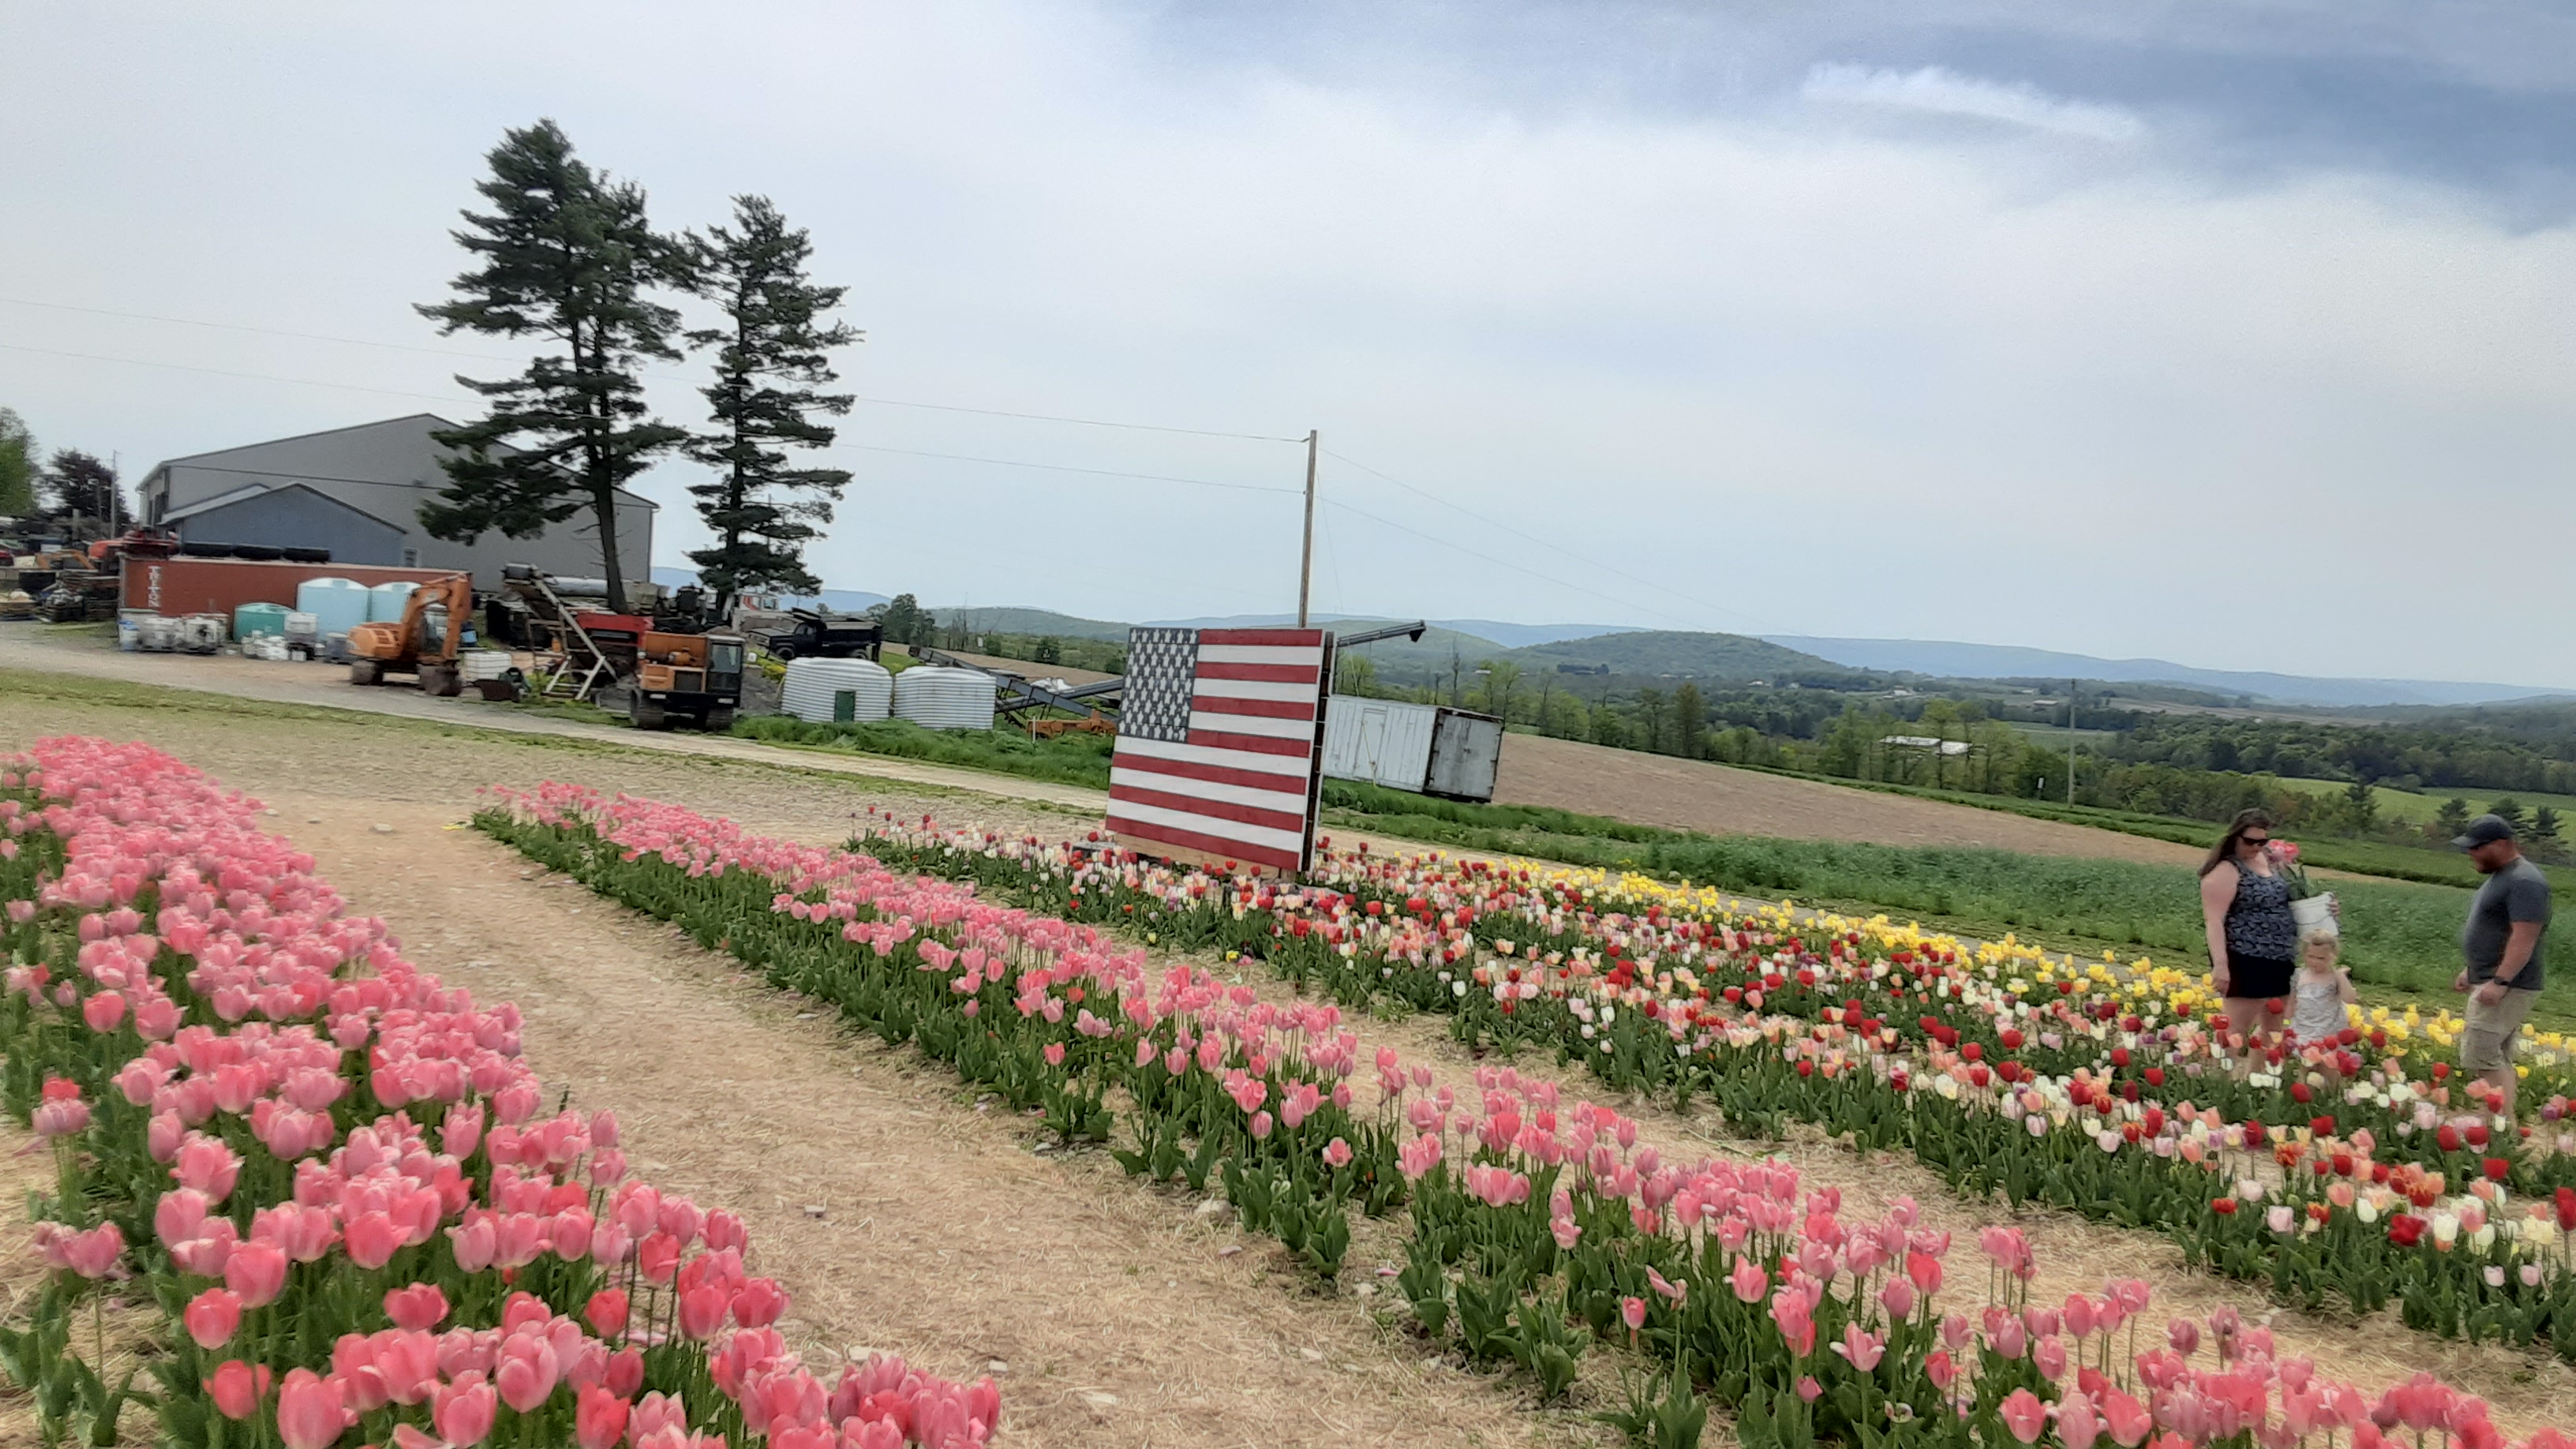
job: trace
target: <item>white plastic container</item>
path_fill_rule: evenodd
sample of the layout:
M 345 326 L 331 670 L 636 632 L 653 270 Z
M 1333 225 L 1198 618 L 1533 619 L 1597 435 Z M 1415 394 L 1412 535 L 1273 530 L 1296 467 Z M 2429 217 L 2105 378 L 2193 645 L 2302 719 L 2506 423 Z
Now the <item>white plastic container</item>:
M 352 580 L 336 577 L 322 577 L 305 581 L 297 589 L 296 611 L 315 615 L 317 633 L 323 636 L 346 633 L 357 625 L 367 622 L 370 594 L 366 587 Z
M 993 677 L 976 670 L 939 666 L 913 666 L 894 678 L 893 715 L 936 730 L 990 730 L 993 726 L 997 687 Z
M 138 648 L 144 652 L 171 652 L 178 646 L 181 630 L 181 620 L 159 615 L 147 615 L 138 620 Z
M 285 617 L 284 634 L 289 641 L 311 643 L 318 640 L 321 634 L 317 616 L 308 612 L 290 611 Z
M 402 619 L 409 596 L 419 587 L 415 582 L 396 581 L 379 584 L 369 589 L 366 620 L 370 622 L 398 622 Z
M 812 723 L 872 721 L 889 718 L 896 686 L 893 676 L 882 666 L 864 659 L 798 658 L 788 663 L 782 687 L 781 713 Z
M 124 652 L 137 652 L 141 647 L 142 620 L 154 616 L 147 610 L 121 610 L 119 616 L 117 628 L 118 649 Z
M 513 656 L 504 651 L 472 649 L 461 652 L 457 660 L 460 680 L 466 683 L 499 678 L 512 666 Z
M 219 651 L 228 632 L 228 622 L 223 616 L 214 614 L 190 614 L 180 619 L 177 646 L 181 651 L 199 654 L 211 654 Z

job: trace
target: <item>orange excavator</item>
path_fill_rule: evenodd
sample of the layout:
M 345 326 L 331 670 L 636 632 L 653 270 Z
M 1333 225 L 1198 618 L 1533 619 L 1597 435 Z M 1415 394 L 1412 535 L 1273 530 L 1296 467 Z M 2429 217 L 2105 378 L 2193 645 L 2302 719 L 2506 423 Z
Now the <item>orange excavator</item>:
M 384 684 L 389 674 L 414 674 L 423 693 L 452 698 L 463 690 L 456 662 L 462 634 L 472 619 L 471 575 L 458 573 L 427 582 L 410 593 L 400 621 L 362 623 L 349 630 L 347 645 L 351 658 L 351 682 L 356 685 Z

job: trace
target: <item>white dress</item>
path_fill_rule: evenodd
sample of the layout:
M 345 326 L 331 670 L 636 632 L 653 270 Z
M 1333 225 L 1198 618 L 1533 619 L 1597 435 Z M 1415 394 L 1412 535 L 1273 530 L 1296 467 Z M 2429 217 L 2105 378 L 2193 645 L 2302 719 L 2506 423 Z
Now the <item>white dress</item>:
M 2322 983 L 2315 981 L 2307 971 L 2301 969 L 2293 978 L 2294 1003 L 2289 1029 L 2304 1043 L 2324 1042 L 2344 1030 L 2349 1023 L 2347 1010 L 2341 999 L 2340 977 L 2329 977 Z

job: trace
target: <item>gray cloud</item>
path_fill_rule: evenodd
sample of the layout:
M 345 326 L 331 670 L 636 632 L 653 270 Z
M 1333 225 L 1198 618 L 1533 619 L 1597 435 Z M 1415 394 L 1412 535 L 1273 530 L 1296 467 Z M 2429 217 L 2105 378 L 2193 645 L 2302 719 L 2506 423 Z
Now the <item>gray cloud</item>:
M 2142 139 L 2149 129 L 2139 117 L 2121 108 L 2055 97 L 2027 83 L 2008 83 L 1963 75 L 1937 65 L 1906 71 L 1830 62 L 1812 67 L 1799 91 L 1805 100 L 1963 117 L 2104 142 L 2123 143 Z

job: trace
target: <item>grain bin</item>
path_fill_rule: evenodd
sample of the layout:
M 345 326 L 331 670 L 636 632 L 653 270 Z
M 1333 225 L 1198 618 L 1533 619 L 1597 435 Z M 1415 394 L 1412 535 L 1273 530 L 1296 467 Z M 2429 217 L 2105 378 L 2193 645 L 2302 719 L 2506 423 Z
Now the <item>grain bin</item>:
M 291 612 L 282 605 L 263 602 L 242 604 L 234 610 L 233 635 L 236 640 L 245 640 L 260 634 L 283 635 L 286 631 L 287 616 Z
M 375 585 L 368 592 L 366 621 L 398 623 L 403 617 L 407 601 L 419 585 L 406 581 L 392 581 Z
M 936 730 L 992 729 L 994 719 L 996 686 L 994 677 L 973 669 L 918 665 L 907 669 L 894 679 L 892 708 L 894 715 Z
M 321 635 L 343 634 L 368 620 L 369 592 L 365 586 L 349 579 L 331 576 L 305 580 L 296 589 L 296 611 L 315 615 L 317 629 Z
M 895 686 L 891 672 L 869 660 L 804 657 L 789 661 L 783 683 L 780 709 L 784 714 L 812 723 L 869 721 L 889 718 Z

